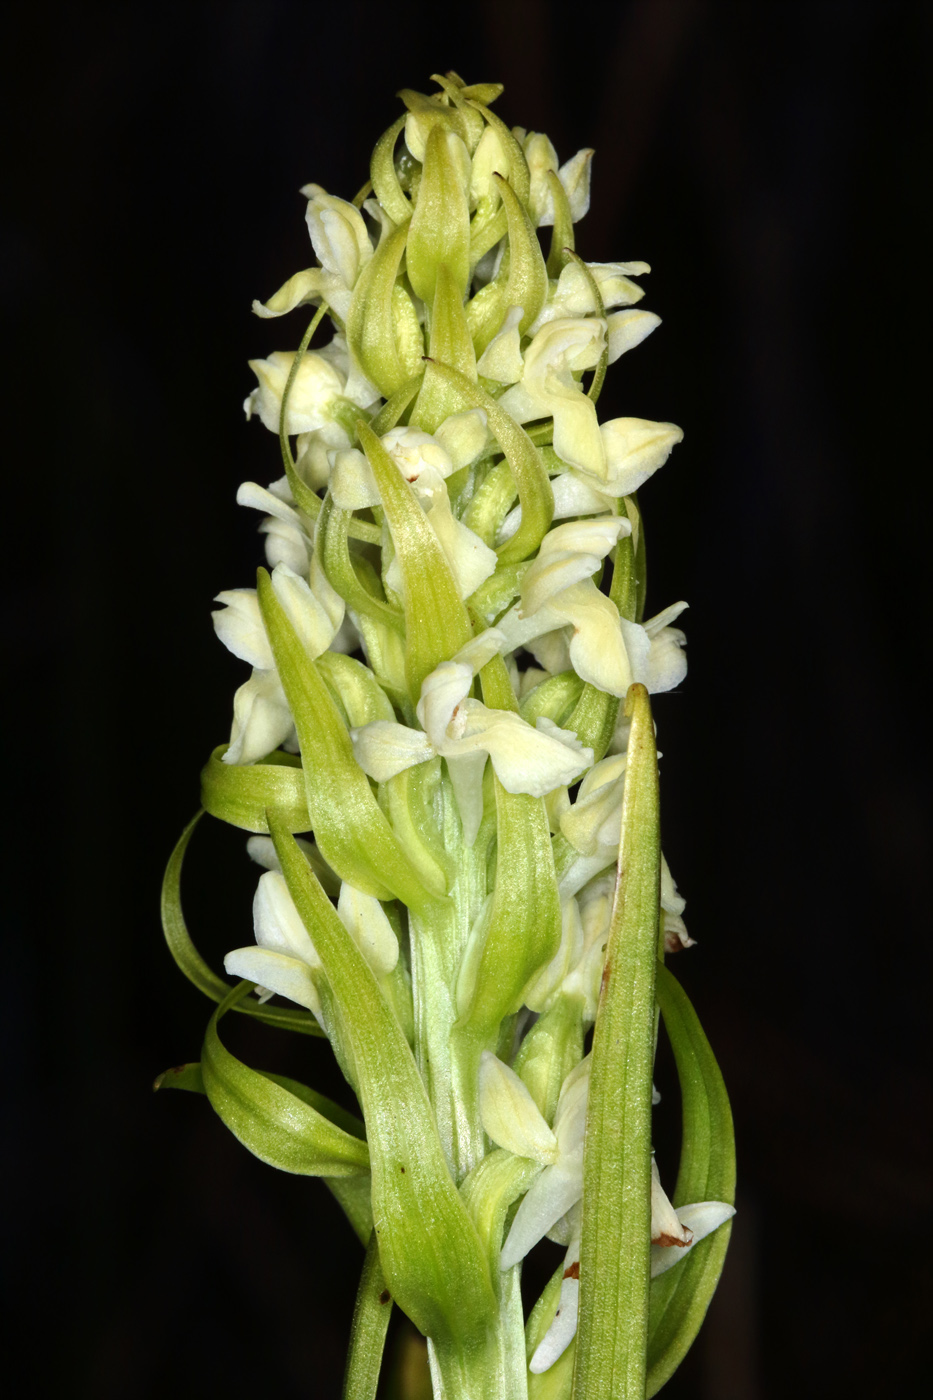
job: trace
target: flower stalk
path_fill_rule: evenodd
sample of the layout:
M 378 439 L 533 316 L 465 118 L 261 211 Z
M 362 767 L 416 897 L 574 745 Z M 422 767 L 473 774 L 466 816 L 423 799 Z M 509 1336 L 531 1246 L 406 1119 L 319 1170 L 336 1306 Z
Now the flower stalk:
M 661 851 L 657 754 L 650 696 L 679 686 L 686 673 L 680 602 L 645 621 L 645 534 L 637 494 L 683 437 L 676 425 L 596 413 L 608 368 L 655 329 L 659 318 L 638 308 L 647 263 L 586 263 L 574 229 L 589 207 L 591 150 L 560 163 L 546 135 L 507 127 L 492 108 L 503 89 L 445 75 L 431 95 L 404 90 L 405 112 L 375 144 L 368 183 L 351 203 L 308 184 L 307 224 L 316 261 L 253 309 L 264 321 L 316 307 L 297 349 L 250 362 L 258 382 L 244 406 L 279 438 L 284 474 L 267 487 L 244 482 L 236 499 L 261 513 L 266 559 L 255 588 L 223 591 L 214 620 L 219 639 L 252 670 L 235 695 L 229 744 L 214 749 L 201 777 L 204 810 L 249 835 L 247 853 L 261 868 L 253 909 L 255 943 L 226 955 L 232 988 L 197 953 L 180 908 L 181 865 L 197 821 L 186 829 L 166 870 L 162 923 L 176 963 L 216 1006 L 199 1061 L 162 1074 L 156 1085 L 201 1092 L 246 1149 L 280 1170 L 322 1177 L 366 1248 L 343 1390 L 349 1400 L 375 1396 L 390 1313 L 396 1302 L 425 1337 L 437 1400 L 643 1400 L 668 1379 L 695 1336 L 723 1265 L 734 1192 L 734 1143 L 723 1081 L 691 1005 L 663 964 L 666 954 L 690 945 L 683 904 Z M 329 1042 L 361 1117 L 292 1079 L 250 1069 L 225 1047 L 220 1025 L 229 1010 Z M 675 1050 L 685 1126 L 677 1187 L 669 1200 L 652 1152 L 652 1078 L 659 1008 Z M 522 1261 L 546 1237 L 566 1248 L 565 1261 L 523 1323 Z M 313 344 L 329 319 L 333 338 Z

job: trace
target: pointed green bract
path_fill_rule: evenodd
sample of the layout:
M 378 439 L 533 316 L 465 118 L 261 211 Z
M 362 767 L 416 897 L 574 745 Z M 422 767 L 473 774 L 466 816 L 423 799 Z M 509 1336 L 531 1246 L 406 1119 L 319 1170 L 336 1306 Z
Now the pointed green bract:
M 405 411 L 418 394 L 424 377 L 424 368 L 422 367 L 395 392 L 372 421 L 370 425 L 376 436 L 382 436 L 396 426 Z
M 463 164 L 469 159 L 461 138 L 438 122 L 431 129 L 426 142 L 424 166 L 417 201 L 408 236 L 407 267 L 409 277 L 416 294 L 429 305 L 433 303 L 438 269 L 442 264 L 446 266 L 462 298 L 467 293 L 470 267 L 470 232 L 467 181 Z
M 218 1022 L 229 1009 L 251 989 L 246 982 L 230 992 L 209 1022 L 202 1051 L 201 1068 L 204 1088 L 212 1106 L 233 1134 L 256 1156 L 272 1166 L 295 1174 L 333 1177 L 357 1175 L 369 1171 L 369 1153 L 365 1142 L 343 1130 L 304 1100 L 243 1064 L 226 1050 L 219 1037 Z
M 497 828 L 497 878 L 485 923 L 482 951 L 460 999 L 461 1025 L 488 1037 L 493 1034 L 504 1016 L 520 1009 L 523 991 L 533 975 L 555 955 L 561 938 L 561 914 L 545 800 L 520 793 L 509 793 L 494 776 Z M 498 655 L 482 669 L 483 699 L 491 709 L 519 710 L 503 661 Z
M 625 708 L 631 719 L 622 820 L 620 868 L 594 1034 L 584 1163 L 583 1224 L 580 1260 L 580 1305 L 573 1390 L 574 1400 L 641 1400 L 645 1393 L 649 1284 L 651 1200 L 651 1114 L 655 1002 L 654 993 L 660 885 L 660 843 L 657 756 L 649 696 L 643 685 L 631 686 Z
M 535 232 L 527 213 L 520 200 L 513 190 L 509 181 L 497 174 L 493 176 L 499 189 L 507 212 L 510 257 L 508 279 L 505 294 L 507 306 L 521 306 L 524 313 L 518 329 L 524 335 L 537 318 L 546 298 L 548 286 L 547 270 Z
M 394 154 L 397 141 L 406 121 L 404 114 L 386 131 L 376 144 L 371 161 L 371 180 L 374 192 L 385 211 L 396 224 L 403 224 L 411 218 L 413 207 L 400 185 L 395 167 Z
M 391 396 L 417 372 L 423 341 L 415 355 L 399 337 L 397 325 L 398 308 L 394 300 L 396 292 L 408 296 L 396 281 L 409 230 L 409 225 L 402 225 L 393 231 L 375 251 L 357 284 L 347 321 L 347 339 L 351 350 L 366 375 L 386 397 Z
M 429 898 L 415 870 L 379 808 L 366 777 L 357 764 L 347 729 L 316 665 L 305 652 L 273 588 L 267 571 L 258 571 L 258 590 L 260 606 L 279 674 L 294 719 L 302 754 L 309 816 L 320 852 L 339 876 L 364 892 L 385 900 L 393 895 L 416 907 Z
M 422 682 L 438 664 L 454 655 L 471 637 L 471 627 L 445 554 L 418 500 L 384 447 L 368 426 L 360 423 L 360 441 L 377 483 L 398 559 L 403 581 L 406 629 L 406 673 L 410 696 L 414 702 L 419 697 Z
M 476 381 L 476 358 L 464 311 L 462 296 L 445 263 L 438 270 L 434 300 L 431 313 L 430 359 L 450 364 L 472 381 Z M 438 376 L 432 363 L 428 363 L 422 388 L 412 415 L 411 423 L 433 433 L 442 422 L 458 410 L 456 398 L 448 383 Z
M 392 1295 L 426 1335 L 457 1341 L 468 1348 L 479 1345 L 496 1308 L 481 1242 L 452 1182 L 422 1079 L 397 1020 L 383 998 L 373 974 L 315 878 L 290 833 L 271 818 L 273 841 L 291 897 L 315 945 L 352 1042 L 371 1160 L 373 1214 L 383 1272 Z

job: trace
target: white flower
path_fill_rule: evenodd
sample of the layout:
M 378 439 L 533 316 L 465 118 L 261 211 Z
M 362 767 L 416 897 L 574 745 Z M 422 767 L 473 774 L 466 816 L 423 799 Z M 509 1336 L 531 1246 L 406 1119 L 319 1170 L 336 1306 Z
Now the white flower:
M 402 475 L 415 489 L 417 495 L 424 491 L 431 495 L 435 476 L 445 479 L 480 455 L 487 441 L 486 414 L 481 410 L 470 410 L 448 417 L 433 436 L 411 426 L 392 429 L 382 437 L 381 442 Z M 330 483 L 333 500 L 341 509 L 354 510 L 381 505 L 381 496 L 368 460 L 360 449 L 347 447 L 330 453 L 332 468 Z M 422 482 L 422 476 L 427 472 L 435 474 Z
M 600 431 L 608 466 L 608 477 L 599 488 L 609 496 L 616 497 L 632 494 L 666 462 L 672 450 L 683 438 L 683 431 L 674 424 L 653 422 L 634 418 L 619 418 L 601 424 Z
M 662 319 L 653 313 L 630 309 L 626 309 L 609 314 L 607 321 L 608 363 L 613 365 L 620 356 L 638 345 L 660 325 Z
M 583 1149 L 591 1062 L 588 1054 L 568 1075 L 562 1087 L 554 1119 L 553 1132 L 558 1152 L 547 1156 L 529 1153 L 542 1163 L 544 1170 L 535 1180 L 519 1206 L 500 1256 L 500 1268 L 504 1271 L 520 1261 L 581 1198 L 583 1186 Z
M 547 300 L 537 319 L 530 328 L 530 334 L 534 334 L 546 323 L 557 318 L 587 316 L 595 313 L 596 309 L 590 285 L 583 270 L 575 260 L 571 260 L 564 266 L 557 280 L 550 281 Z M 598 287 L 604 310 L 631 305 L 641 300 L 645 291 L 629 278 L 650 273 L 649 264 L 642 262 L 614 262 L 610 263 L 591 263 L 586 265 Z
M 324 428 L 343 413 L 353 412 L 353 405 L 367 409 L 378 397 L 378 391 L 359 374 L 352 375 L 343 337 L 335 336 L 330 344 L 318 350 L 307 350 L 303 356 L 289 394 L 286 428 L 290 436 Z M 247 420 L 256 412 L 265 426 L 273 432 L 279 432 L 282 398 L 296 352 L 275 351 L 266 359 L 252 360 L 248 363 L 260 383 L 243 401 Z
M 294 745 L 294 725 L 277 673 L 260 612 L 256 591 L 252 589 L 226 590 L 215 598 L 225 606 L 211 615 L 216 633 L 228 650 L 254 667 L 252 676 L 235 694 L 233 724 L 230 745 L 222 761 L 237 765 L 254 763 L 282 744 Z M 272 586 L 309 657 L 315 658 L 331 645 L 344 619 L 344 602 L 328 583 L 316 561 L 312 561 L 312 586 L 282 562 L 272 572 Z
M 309 197 L 306 219 L 312 245 L 321 265 L 295 274 L 265 303 L 253 301 L 253 310 L 261 318 L 271 318 L 286 314 L 302 303 L 326 301 L 342 322 L 346 320 L 354 288 L 361 272 L 372 256 L 373 245 L 360 212 L 350 203 L 328 194 L 317 184 L 308 184 L 300 192 Z
M 259 879 L 253 906 L 256 946 L 237 949 L 227 954 L 223 963 L 228 974 L 254 982 L 263 988 L 261 1001 L 276 993 L 309 1009 L 324 1025 L 320 992 L 323 976 L 321 960 L 290 895 L 285 879 L 276 864 Z M 342 882 L 336 913 L 378 979 L 386 978 L 396 967 L 399 956 L 398 940 L 379 901 Z M 270 863 L 268 854 L 261 846 L 251 851 L 264 865 Z M 307 857 L 312 848 L 306 843 L 300 843 Z
M 721 1202 L 705 1202 L 674 1209 L 663 1190 L 655 1161 L 652 1155 L 651 1221 L 651 1278 L 655 1277 L 676 1264 L 697 1243 L 735 1214 L 733 1207 Z M 582 1229 L 582 1207 L 577 1203 L 570 1211 L 564 1232 L 569 1234 L 569 1245 L 565 1256 L 558 1309 L 548 1330 L 529 1362 L 529 1370 L 535 1374 L 542 1374 L 561 1356 L 575 1335 L 578 1313 L 579 1289 L 579 1267 Z
M 539 227 L 553 226 L 554 220 L 553 195 L 547 180 L 547 171 L 556 173 L 566 192 L 573 222 L 579 221 L 589 211 L 590 197 L 590 171 L 593 149 L 583 149 L 558 168 L 557 152 L 544 133 L 530 133 L 524 138 L 523 147 L 531 177 L 529 202 L 533 222 Z
M 584 748 L 574 734 L 541 717 L 534 728 L 514 712 L 487 708 L 482 702 L 468 697 L 475 672 L 497 652 L 503 639 L 496 629 L 489 629 L 467 644 L 452 660 L 441 663 L 423 682 L 416 712 L 424 732 L 390 721 L 378 721 L 350 731 L 357 760 L 368 775 L 380 782 L 437 754 L 447 758 L 464 821 L 465 809 L 469 812 L 467 845 L 475 838 L 476 794 L 481 791 L 482 770 L 489 755 L 497 776 L 507 791 L 541 796 L 569 782 L 593 763 L 592 749 Z M 467 765 L 458 767 L 458 760 L 468 760 Z
M 257 983 L 265 989 L 263 999 L 273 992 L 282 995 L 312 1011 L 319 1021 L 323 1018 L 317 979 L 321 976 L 321 961 L 293 902 L 282 873 L 272 870 L 260 876 L 253 905 L 254 929 L 257 946 L 236 949 L 226 955 L 224 965 L 228 974 Z
M 634 681 L 644 683 L 652 693 L 668 690 L 680 683 L 686 673 L 683 633 L 668 625 L 688 604 L 677 603 L 643 625 L 620 617 L 614 605 L 597 587 L 590 577 L 618 538 L 631 528 L 623 516 L 573 522 L 555 527 L 544 538 L 537 557 L 522 578 L 520 601 L 496 624 L 505 637 L 506 651 L 529 646 L 544 635 L 571 625 L 574 630 L 569 640 L 569 659 L 578 676 L 604 691 L 622 697 Z M 542 659 L 539 646 L 534 649 L 539 663 L 552 670 Z
M 564 462 L 603 479 L 606 474 L 606 462 L 594 403 L 584 392 L 573 373 L 596 367 L 606 345 L 606 319 L 591 316 L 548 321 L 535 335 L 525 352 L 521 379 L 504 393 L 499 403 L 519 423 L 552 416 L 554 421 L 554 450 Z
M 253 764 L 279 747 L 294 749 L 298 744 L 293 720 L 275 670 L 256 669 L 249 680 L 237 689 L 234 696 L 234 713 L 229 747 L 221 758 L 225 763 L 237 765 Z

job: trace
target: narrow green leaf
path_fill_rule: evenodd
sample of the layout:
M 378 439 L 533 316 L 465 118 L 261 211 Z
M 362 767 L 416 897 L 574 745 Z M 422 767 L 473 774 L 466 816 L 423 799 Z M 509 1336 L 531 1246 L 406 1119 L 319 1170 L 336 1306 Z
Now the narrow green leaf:
M 324 1183 L 343 1209 L 353 1230 L 364 1245 L 372 1234 L 372 1212 L 370 1198 L 370 1181 L 368 1172 L 364 1175 L 341 1177 L 321 1177 Z M 330 1100 L 296 1081 L 260 1070 L 264 1078 L 293 1094 L 355 1137 L 364 1138 L 363 1122 Z M 176 1088 L 206 1094 L 199 1061 L 167 1070 L 155 1080 L 154 1088 Z
M 655 1005 L 654 995 L 660 884 L 660 847 L 657 755 L 648 691 L 636 684 L 628 692 L 626 711 L 632 718 L 623 806 L 619 881 L 612 914 L 600 1000 L 594 1032 L 584 1165 L 583 1222 L 580 1264 L 580 1305 L 573 1392 L 574 1400 L 643 1400 L 645 1392 L 650 1260 L 651 1108 Z
M 180 888 L 181 876 L 185 853 L 195 828 L 203 813 L 199 812 L 184 830 L 169 860 L 163 881 L 161 896 L 161 913 L 163 932 L 170 952 L 180 970 L 201 992 L 214 1002 L 222 1002 L 230 992 L 230 985 L 213 971 L 197 951 L 190 937 L 182 910 Z M 283 1008 L 242 1001 L 234 1006 L 237 1011 L 250 1015 L 267 1024 L 315 1036 L 323 1036 L 324 1032 L 310 1012 L 296 1008 Z
M 620 702 L 619 698 L 599 689 L 590 683 L 586 683 L 566 727 L 575 731 L 580 741 L 594 750 L 594 762 L 599 762 L 605 755 L 615 732 Z
M 540 1164 L 528 1158 L 517 1157 L 504 1149 L 494 1149 L 485 1156 L 461 1183 L 460 1192 L 469 1213 L 486 1248 L 491 1277 L 498 1285 L 500 1278 L 499 1260 L 502 1248 L 505 1221 L 510 1207 L 525 1193 L 541 1170 Z
M 258 592 L 261 611 L 281 681 L 294 719 L 302 754 L 308 809 L 317 844 L 324 858 L 340 877 L 364 892 L 386 900 L 394 895 L 410 906 L 419 906 L 429 899 L 415 869 L 378 806 L 367 777 L 356 762 L 349 734 L 319 669 L 307 655 L 275 593 L 267 570 L 258 570 Z M 279 830 L 287 825 L 275 818 Z
M 253 765 L 223 764 L 222 757 L 229 746 L 225 744 L 214 749 L 201 774 L 201 801 L 206 811 L 216 818 L 241 829 L 255 833 L 267 833 L 266 810 L 274 807 L 293 832 L 307 832 L 311 826 L 306 800 L 304 776 L 298 756 L 277 752 Z
M 373 1213 L 383 1271 L 392 1295 L 424 1334 L 473 1348 L 479 1345 L 495 1314 L 495 1302 L 482 1245 L 451 1178 L 424 1084 L 399 1023 L 383 998 L 374 976 L 289 833 L 272 818 L 273 839 L 290 894 L 318 952 L 352 1044 L 371 1157 Z
M 463 517 L 464 523 L 478 535 L 488 547 L 495 548 L 499 530 L 517 495 L 517 485 L 508 462 L 504 461 L 492 467 L 475 493 Z M 495 588 L 500 569 L 483 585 Z
M 472 630 L 449 564 L 438 539 L 413 491 L 380 441 L 366 424 L 359 423 L 360 441 L 377 483 L 402 575 L 406 631 L 406 675 L 411 700 L 417 703 L 423 679 L 442 662 L 454 655 L 471 638 Z
M 498 403 L 479 386 L 450 366 L 437 363 L 435 369 L 459 389 L 463 406 L 482 408 L 487 414 L 488 426 L 501 447 L 518 489 L 522 510 L 522 520 L 516 533 L 496 550 L 501 564 L 519 562 L 537 551 L 553 517 L 553 493 L 544 463 L 532 439 Z
M 643 516 L 638 505 L 637 493 L 633 493 L 631 497 L 626 498 L 628 516 L 632 518 L 633 534 L 636 538 L 634 547 L 635 557 L 634 562 L 636 597 L 636 621 L 641 622 L 644 617 L 647 587 L 646 539 Z M 637 517 L 637 521 L 633 518 L 633 514 Z
M 434 812 L 434 800 L 441 778 L 441 759 L 436 758 L 403 770 L 383 784 L 383 791 L 388 807 L 388 814 L 394 830 L 417 867 L 425 886 L 440 897 L 447 894 L 457 875 L 457 864 L 447 852 Z
M 673 1199 L 675 1206 L 711 1199 L 734 1205 L 736 1167 L 734 1133 L 730 1105 L 721 1072 L 691 1003 L 671 973 L 660 963 L 657 970 L 657 998 L 675 1057 L 681 1089 L 683 1121 L 681 1164 Z M 731 1232 L 730 1220 L 690 1249 L 684 1260 L 652 1281 L 648 1356 L 649 1364 L 647 1396 L 653 1396 L 676 1370 L 698 1333 L 721 1274 Z
M 368 1244 L 355 1303 L 343 1391 L 344 1400 L 375 1400 L 382 1363 L 386 1335 L 393 1305 L 391 1294 L 386 1286 L 380 1263 L 377 1237 L 374 1231 Z
M 638 604 L 637 594 L 635 536 L 636 525 L 640 526 L 640 518 L 632 521 L 632 533 L 618 539 L 613 551 L 613 568 L 609 596 L 619 610 L 620 616 L 630 621 L 636 621 Z M 631 519 L 625 498 L 618 500 L 618 513 Z M 637 507 L 634 512 L 637 518 Z
M 359 727 L 380 720 L 394 721 L 395 713 L 391 702 L 369 668 L 358 660 L 343 653 L 328 651 L 317 658 L 317 666 L 333 695 L 338 700 L 350 728 Z
M 539 717 L 545 716 L 563 728 L 580 699 L 584 684 L 572 669 L 550 676 L 527 692 L 520 704 L 520 714 L 533 726 Z
M 242 1063 L 223 1047 L 217 1028 L 219 1020 L 252 986 L 243 982 L 229 993 L 209 1022 L 202 1051 L 201 1069 L 205 1092 L 218 1116 L 250 1152 L 268 1164 L 295 1174 L 332 1177 L 356 1175 L 369 1171 L 369 1152 L 365 1142 L 341 1129 L 306 1101 L 310 1090 L 301 1098 Z
M 502 612 L 506 610 L 519 595 L 521 580 L 527 568 L 527 562 L 516 564 L 499 565 L 494 573 L 470 595 L 467 601 L 469 612 L 472 618 L 480 620 L 484 626 L 494 621 Z

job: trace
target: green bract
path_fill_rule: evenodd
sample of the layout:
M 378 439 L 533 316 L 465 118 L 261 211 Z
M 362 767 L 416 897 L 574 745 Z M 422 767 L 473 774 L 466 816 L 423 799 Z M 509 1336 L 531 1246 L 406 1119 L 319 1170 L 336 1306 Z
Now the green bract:
M 198 954 L 181 915 L 181 866 L 197 817 L 170 858 L 163 893 L 164 934 L 181 971 L 214 1003 L 199 1062 L 164 1072 L 157 1085 L 199 1091 L 247 1150 L 280 1170 L 323 1178 L 366 1248 L 344 1391 L 353 1400 L 375 1396 L 393 1299 L 426 1335 L 435 1396 L 479 1400 L 643 1400 L 667 1380 L 694 1338 L 723 1264 L 735 1186 L 732 1129 L 723 1082 L 691 1005 L 658 959 L 689 945 L 683 902 L 660 848 L 657 754 L 650 696 L 679 686 L 686 672 L 679 602 L 645 619 L 645 534 L 637 494 L 683 436 L 675 425 L 596 414 L 608 367 L 656 327 L 659 318 L 635 309 L 647 263 L 586 263 L 574 227 L 589 209 L 590 149 L 561 162 L 546 135 L 507 126 L 492 108 L 503 89 L 437 75 L 435 93 L 401 92 L 405 110 L 376 143 L 367 183 L 352 201 L 305 186 L 313 262 L 253 309 L 265 321 L 314 307 L 288 342 L 299 347 L 250 362 L 258 381 L 244 407 L 279 438 L 284 477 L 240 485 L 238 501 L 260 511 L 266 562 L 253 587 L 220 592 L 213 622 L 222 643 L 251 669 L 234 697 L 230 741 L 214 748 L 202 772 L 203 809 L 247 837 L 257 874 L 252 943 L 225 954 L 233 987 Z M 363 1120 L 302 1084 L 243 1064 L 220 1038 L 227 1010 L 328 1041 Z M 683 1086 L 683 1151 L 672 1201 L 651 1151 L 652 1076 L 659 1002 Z M 524 1326 L 520 1282 L 523 1257 L 546 1235 L 568 1251 Z

